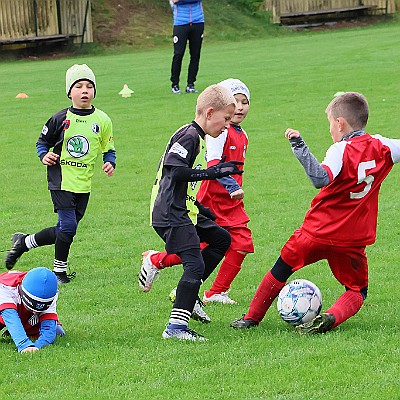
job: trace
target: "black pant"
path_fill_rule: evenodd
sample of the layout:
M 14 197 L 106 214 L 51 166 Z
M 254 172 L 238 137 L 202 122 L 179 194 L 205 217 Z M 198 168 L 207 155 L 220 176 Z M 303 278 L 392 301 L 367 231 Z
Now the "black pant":
M 172 86 L 179 85 L 180 76 L 182 64 L 187 42 L 189 42 L 190 60 L 188 71 L 187 84 L 194 84 L 198 73 L 201 49 L 204 29 L 204 23 L 197 23 L 195 24 L 190 24 L 175 26 L 173 27 L 174 53 L 171 69 L 171 78 Z

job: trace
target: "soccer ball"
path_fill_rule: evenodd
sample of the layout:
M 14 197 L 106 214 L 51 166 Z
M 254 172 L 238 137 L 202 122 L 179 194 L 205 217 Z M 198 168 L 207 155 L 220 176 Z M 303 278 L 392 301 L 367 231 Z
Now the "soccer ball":
M 278 296 L 277 304 L 278 312 L 282 319 L 291 325 L 296 326 L 310 321 L 320 313 L 322 306 L 322 296 L 318 287 L 313 283 L 304 279 L 298 279 L 289 282 L 283 287 Z

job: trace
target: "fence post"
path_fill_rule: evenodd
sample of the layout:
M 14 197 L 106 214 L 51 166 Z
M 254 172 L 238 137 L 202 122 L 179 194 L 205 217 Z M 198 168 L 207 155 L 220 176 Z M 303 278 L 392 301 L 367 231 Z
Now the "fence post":
M 37 0 L 33 0 L 34 19 L 34 25 L 35 35 L 37 38 L 38 34 L 38 30 L 37 15 Z
M 60 4 L 60 0 L 56 0 L 57 19 L 58 23 L 58 33 L 61 34 L 62 34 L 62 28 L 61 13 Z
M 280 7 L 280 0 L 273 0 L 272 3 L 273 22 L 274 23 L 280 23 L 280 14 L 281 16 Z
M 87 19 L 89 7 L 89 0 L 87 0 L 86 5 L 84 21 L 83 30 L 82 29 L 81 45 L 80 45 L 82 48 L 84 41 L 84 35 L 86 31 Z

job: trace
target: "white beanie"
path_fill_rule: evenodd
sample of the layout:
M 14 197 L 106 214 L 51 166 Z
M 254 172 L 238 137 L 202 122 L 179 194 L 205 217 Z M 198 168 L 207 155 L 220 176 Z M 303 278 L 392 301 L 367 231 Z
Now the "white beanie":
M 238 79 L 231 78 L 224 80 L 217 84 L 229 89 L 233 95 L 238 94 L 244 94 L 247 98 L 247 99 L 250 104 L 250 94 L 249 90 L 245 84 L 241 81 Z
M 94 85 L 94 97 L 96 94 L 96 81 L 95 76 L 92 70 L 85 64 L 75 64 L 67 70 L 66 75 L 66 93 L 69 98 L 71 90 L 75 83 L 80 82 L 78 81 L 86 80 L 90 82 Z

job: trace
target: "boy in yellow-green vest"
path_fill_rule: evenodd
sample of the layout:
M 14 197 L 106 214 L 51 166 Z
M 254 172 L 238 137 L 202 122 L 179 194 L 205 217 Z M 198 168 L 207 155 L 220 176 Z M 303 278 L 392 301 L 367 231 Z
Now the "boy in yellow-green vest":
M 229 233 L 206 216 L 207 212 L 196 202 L 196 196 L 201 180 L 214 179 L 234 174 L 241 174 L 234 161 L 227 163 L 223 162 L 206 169 L 205 148 L 205 134 L 216 138 L 227 128 L 235 110 L 236 101 L 231 92 L 222 86 L 212 85 L 204 90 L 198 97 L 194 121 L 178 129 L 171 138 L 161 160 L 152 193 L 151 210 L 151 224 L 159 236 L 164 240 L 166 251 L 171 254 L 178 254 L 182 261 L 184 272 L 177 286 L 176 297 L 167 326 L 162 335 L 164 339 L 174 338 L 183 340 L 204 341 L 203 336 L 188 328 L 188 323 L 196 301 L 201 283 L 209 276 L 222 259 L 231 242 Z M 143 264 L 139 274 L 139 288 L 146 293 L 151 289 L 152 283 L 159 270 L 150 264 Z M 200 251 L 200 242 L 208 243 L 208 246 Z
M 103 171 L 109 176 L 113 176 L 116 163 L 116 155 L 114 146 L 112 124 L 109 117 L 91 104 L 96 94 L 96 80 L 93 71 L 85 64 L 80 65 L 76 64 L 67 70 L 66 77 L 66 94 L 72 101 L 72 106 L 64 109 L 53 115 L 44 125 L 36 145 L 38 155 L 42 163 L 47 166 L 47 175 L 48 185 L 55 211 L 58 215 L 58 221 L 56 226 L 46 228 L 35 234 L 25 234 L 17 231 L 12 237 L 12 248 L 8 251 L 5 261 L 7 269 L 12 269 L 20 256 L 32 248 L 55 244 L 55 254 L 53 270 L 57 277 L 59 283 L 69 283 L 71 279 L 75 277 L 75 273 L 67 274 L 67 261 L 71 245 L 77 230 L 78 223 L 84 215 L 88 202 L 91 189 L 91 180 L 94 173 L 95 162 L 99 154 L 103 155 Z

